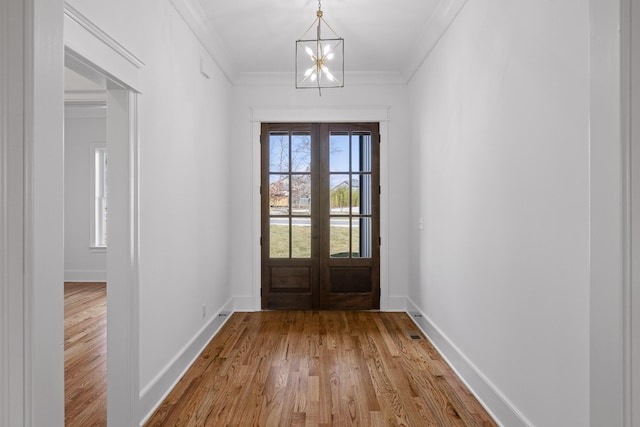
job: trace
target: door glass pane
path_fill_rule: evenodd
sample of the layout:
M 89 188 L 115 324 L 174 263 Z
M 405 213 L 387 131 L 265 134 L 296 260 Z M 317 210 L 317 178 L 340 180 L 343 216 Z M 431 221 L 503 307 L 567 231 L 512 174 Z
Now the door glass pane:
M 329 168 L 330 172 L 349 172 L 349 160 L 350 156 L 349 149 L 350 146 L 348 133 L 331 133 L 329 145 L 330 162 Z
M 311 138 L 309 132 L 303 133 L 293 133 L 291 141 L 292 146 L 291 153 L 291 172 L 310 172 L 311 164 Z
M 288 218 L 270 218 L 270 235 L 269 239 L 270 247 L 270 258 L 289 258 L 289 234 L 290 230 Z
M 269 144 L 270 154 L 269 156 L 270 164 L 269 168 L 271 172 L 289 172 L 289 136 L 287 132 L 272 132 L 270 135 Z
M 311 174 L 291 174 L 291 207 L 292 215 L 311 215 Z
M 366 258 L 370 258 L 372 255 L 372 223 L 370 217 L 364 217 L 360 218 L 354 218 L 352 222 L 352 235 L 353 257 Z
M 370 172 L 372 162 L 371 153 L 372 149 L 371 144 L 371 134 L 367 132 L 368 133 L 354 133 L 351 138 L 352 156 L 352 171 L 361 171 Z
M 354 213 L 365 214 L 371 214 L 371 198 L 372 200 L 371 178 L 371 174 L 361 174 L 352 180 L 352 198 L 354 209 Z
M 292 258 L 311 258 L 311 233 L 310 218 L 293 218 L 292 233 Z
M 350 231 L 349 222 L 350 222 L 348 217 L 332 217 L 330 220 L 330 257 L 349 257 L 349 235 Z
M 287 215 L 289 212 L 289 175 L 270 174 L 269 196 L 270 214 L 273 215 Z
M 350 207 L 350 179 L 349 175 L 337 174 L 330 174 L 330 211 L 332 215 L 337 214 L 349 214 L 350 212 L 349 205 Z
M 360 197 L 361 189 L 361 183 L 360 178 L 356 175 L 354 175 L 351 182 L 351 201 L 352 213 L 356 214 L 359 213 L 360 202 L 361 196 Z

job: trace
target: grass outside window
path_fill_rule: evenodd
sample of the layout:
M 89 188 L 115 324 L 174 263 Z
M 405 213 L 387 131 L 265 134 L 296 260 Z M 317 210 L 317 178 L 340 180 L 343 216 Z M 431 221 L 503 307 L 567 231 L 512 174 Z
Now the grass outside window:
M 270 258 L 289 258 L 289 226 L 276 224 L 270 225 Z M 311 237 L 311 227 L 292 225 L 292 252 L 295 258 L 311 258 L 311 253 L 310 245 Z M 331 227 L 330 232 L 331 239 L 330 246 L 330 253 L 335 257 L 341 257 L 346 256 L 343 249 L 349 247 L 349 227 Z M 359 240 L 359 227 L 353 227 L 353 237 L 354 249 L 357 248 Z M 358 252 L 353 252 L 352 256 L 357 256 Z

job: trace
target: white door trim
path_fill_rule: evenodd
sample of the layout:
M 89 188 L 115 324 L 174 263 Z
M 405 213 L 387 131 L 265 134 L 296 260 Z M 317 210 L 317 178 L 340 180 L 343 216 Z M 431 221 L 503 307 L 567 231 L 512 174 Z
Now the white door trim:
M 138 114 L 139 72 L 145 64 L 125 47 L 71 6 L 65 2 L 64 13 L 64 40 L 67 63 L 75 67 L 84 67 L 86 72 L 99 74 L 107 80 L 107 148 L 109 152 L 109 240 L 107 254 L 107 418 L 108 426 L 131 426 L 140 424 L 139 403 L 140 399 L 139 380 L 139 207 L 138 184 L 139 180 L 138 139 Z
M 140 93 L 139 72 L 145 65 L 143 61 L 86 17 L 65 1 L 64 8 L 64 42 L 67 53 L 76 53 L 86 62 L 92 64 L 92 68 L 99 71 L 108 78 L 119 83 L 124 87 L 128 87 Z
M 589 371 L 590 388 L 589 392 L 590 426 L 613 425 L 631 427 L 630 350 L 631 333 L 630 272 L 632 242 L 629 237 L 632 230 L 630 219 L 634 213 L 632 209 L 631 186 L 629 123 L 630 114 L 629 93 L 631 89 L 630 81 L 629 44 L 630 26 L 629 13 L 632 0 L 589 0 L 590 22 L 589 64 L 590 78 L 589 156 L 590 244 Z
M 137 95 L 129 89 L 115 88 L 107 90 L 107 147 L 109 154 L 109 172 L 108 176 L 109 194 L 109 240 L 107 252 L 107 418 L 108 426 L 131 426 L 140 424 L 140 415 L 138 410 L 140 397 L 139 384 L 139 267 L 138 166 L 138 138 Z
M 3 273 L 0 279 L 1 293 L 6 296 L 1 341 L 3 386 L 0 423 L 11 425 L 60 425 L 64 424 L 63 315 L 63 124 L 62 0 L 7 0 L 2 5 L 3 33 L 1 45 L 3 66 L 2 91 L 2 120 L 7 126 L 2 133 L 0 148 L 3 152 L 2 179 L 0 244 L 6 249 L 2 254 Z
M 640 133 L 640 4 L 628 0 L 624 0 L 621 25 L 623 57 L 622 70 L 623 83 L 622 92 L 625 97 L 623 104 L 623 131 L 626 135 L 628 161 L 627 186 L 626 194 L 628 198 L 627 233 L 628 241 L 626 245 L 628 262 L 626 287 L 624 297 L 625 305 L 624 328 L 626 349 L 625 353 L 624 376 L 626 380 L 625 387 L 625 427 L 640 427 L 640 184 Z
M 24 110 L 25 100 L 23 90 L 24 84 L 24 12 L 21 0 L 0 1 L 0 267 L 0 427 L 7 427 L 15 425 L 24 425 L 24 352 L 23 348 L 24 326 L 23 322 L 24 298 L 22 290 L 24 286 L 23 264 L 24 256 L 23 222 L 24 172 Z

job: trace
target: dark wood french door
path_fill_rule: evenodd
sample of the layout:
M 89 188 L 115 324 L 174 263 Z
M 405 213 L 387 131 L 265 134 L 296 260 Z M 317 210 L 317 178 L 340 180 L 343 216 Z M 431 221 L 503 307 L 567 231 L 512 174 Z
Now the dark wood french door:
M 318 124 L 263 124 L 261 138 L 262 288 L 262 309 L 378 309 L 380 304 L 379 261 L 379 123 L 322 123 Z

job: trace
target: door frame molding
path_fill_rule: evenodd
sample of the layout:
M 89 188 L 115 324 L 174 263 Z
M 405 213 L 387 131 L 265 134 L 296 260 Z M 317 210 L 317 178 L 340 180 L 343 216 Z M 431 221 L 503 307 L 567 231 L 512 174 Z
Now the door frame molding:
M 589 310 L 589 411 L 590 426 L 617 425 L 628 427 L 638 424 L 638 411 L 632 405 L 638 401 L 638 393 L 634 394 L 632 381 L 640 382 L 633 372 L 639 355 L 633 353 L 633 324 L 638 315 L 637 279 L 638 263 L 633 236 L 638 214 L 633 203 L 639 199 L 634 194 L 632 179 L 640 168 L 634 159 L 633 148 L 638 139 L 634 134 L 631 93 L 632 87 L 632 26 L 634 17 L 629 13 L 634 10 L 631 0 L 608 1 L 604 0 L 590 0 L 589 89 L 590 102 L 589 111 L 589 237 L 590 241 L 589 254 L 590 305 Z
M 115 49 L 109 36 L 78 12 L 65 5 L 65 29 L 64 44 L 66 65 L 89 74 L 97 74 L 107 80 L 107 133 L 106 144 L 109 151 L 110 170 L 108 179 L 110 190 L 109 197 L 110 239 L 107 255 L 107 418 L 109 426 L 140 425 L 139 348 L 139 119 L 138 114 L 139 72 L 145 64 L 139 60 L 131 60 L 132 54 L 124 55 L 125 49 Z
M 63 125 L 62 0 L 8 0 L 0 8 L 2 23 L 0 50 L 1 84 L 0 120 L 3 124 L 0 137 L 2 188 L 0 192 L 0 262 L 1 326 L 0 341 L 0 388 L 0 425 L 60 425 L 64 422 L 63 345 L 63 295 L 62 288 L 63 272 L 62 141 Z
M 380 310 L 390 310 L 388 270 L 388 220 L 389 216 L 388 195 L 388 152 L 389 140 L 388 135 L 390 106 L 357 106 L 353 107 L 316 108 L 294 107 L 251 107 L 252 139 L 252 233 L 253 240 L 252 249 L 252 304 L 247 309 L 261 311 L 260 289 L 261 285 L 261 250 L 260 246 L 261 224 L 261 206 L 260 187 L 261 169 L 260 142 L 261 126 L 263 122 L 275 123 L 370 122 L 380 122 L 380 183 L 382 190 L 380 197 L 380 235 L 383 243 L 380 249 L 380 285 L 381 289 L 380 304 Z
M 622 127 L 625 162 L 625 221 L 624 226 L 626 227 L 624 247 L 625 251 L 625 278 L 623 298 L 625 302 L 623 313 L 624 355 L 623 359 L 624 395 L 624 417 L 625 426 L 640 426 L 640 249 L 640 186 L 636 185 L 640 177 L 640 29 L 640 5 L 630 0 L 622 0 L 621 5 L 621 33 L 622 121 Z

